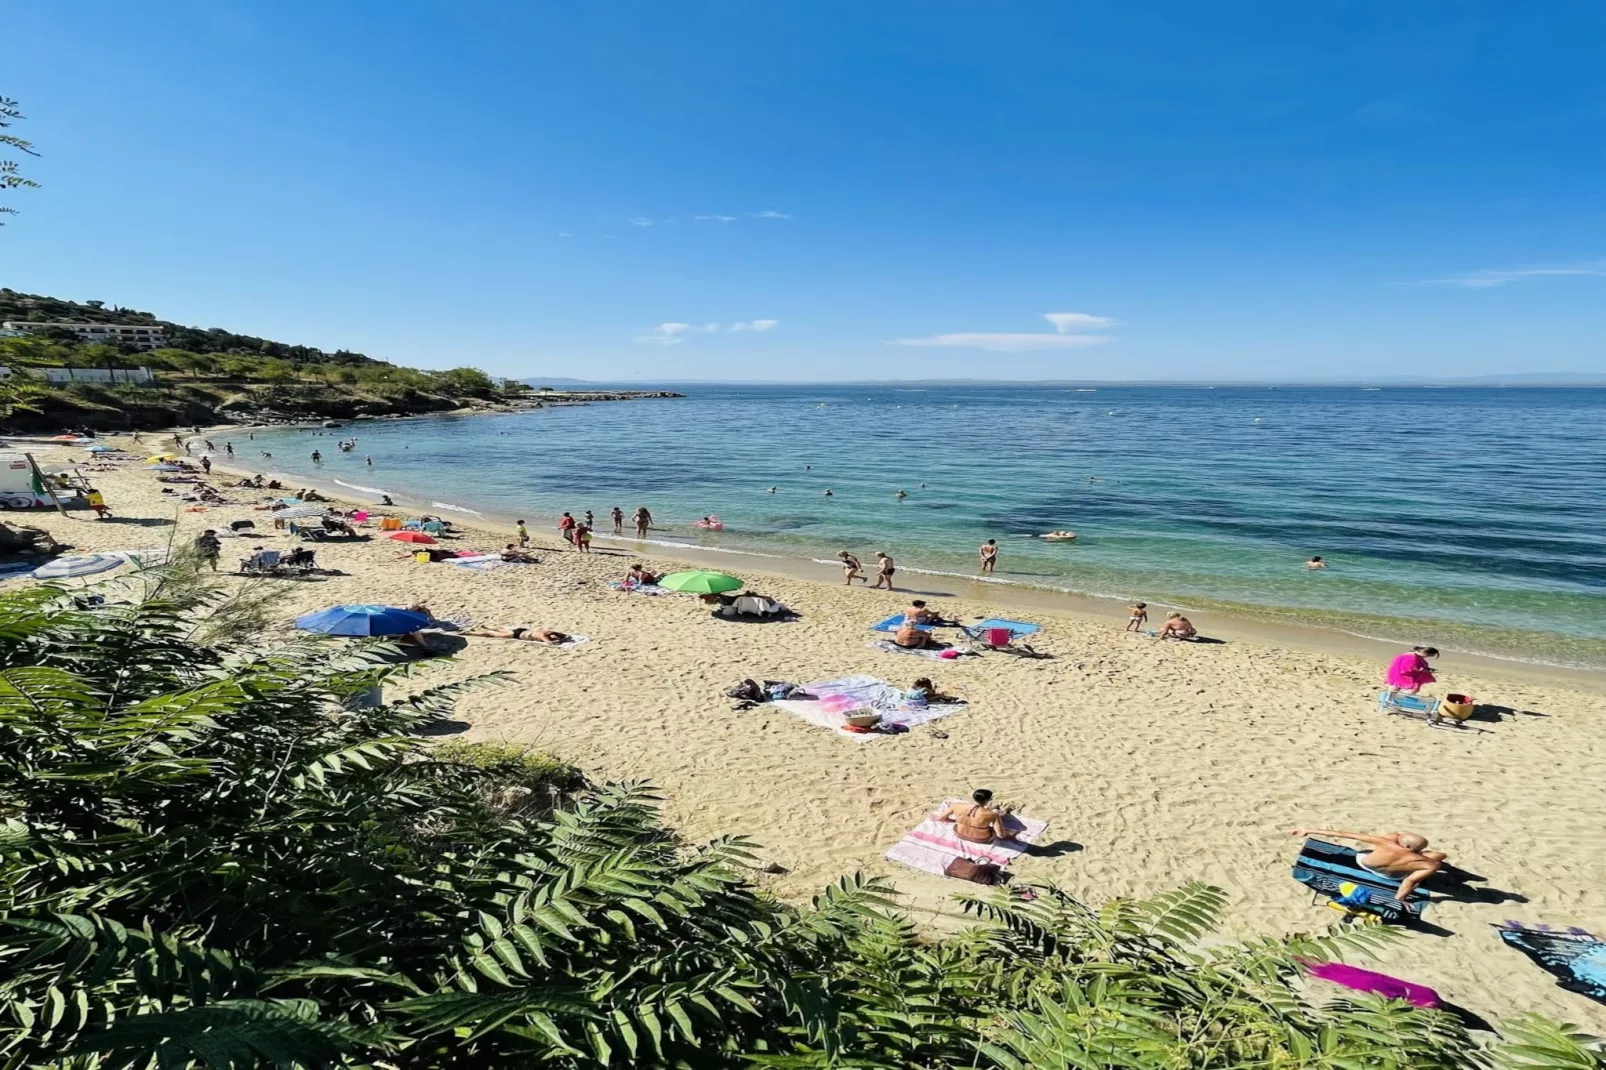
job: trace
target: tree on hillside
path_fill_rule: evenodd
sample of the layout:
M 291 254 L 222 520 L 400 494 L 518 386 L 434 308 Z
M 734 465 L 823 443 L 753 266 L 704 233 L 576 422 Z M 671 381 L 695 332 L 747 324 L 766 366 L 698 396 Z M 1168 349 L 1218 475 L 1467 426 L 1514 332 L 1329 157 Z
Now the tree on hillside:
M 9 190 L 23 188 L 38 188 L 38 183 L 22 175 L 18 164 L 13 160 L 0 159 L 0 190 Z M 16 101 L 0 96 L 0 131 L 10 127 L 16 120 L 24 118 Z M 38 156 L 31 143 L 14 135 L 0 132 L 0 146 L 4 146 L 34 156 Z M 17 213 L 15 208 L 0 205 L 0 215 Z

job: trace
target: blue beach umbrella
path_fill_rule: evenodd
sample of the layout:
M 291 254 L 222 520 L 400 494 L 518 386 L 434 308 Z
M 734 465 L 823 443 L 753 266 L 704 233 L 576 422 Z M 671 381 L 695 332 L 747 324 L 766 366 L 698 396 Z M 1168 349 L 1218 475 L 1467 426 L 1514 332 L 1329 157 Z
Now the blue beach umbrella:
M 426 614 L 391 606 L 367 604 L 337 606 L 303 615 L 295 621 L 296 627 L 303 630 L 331 635 L 346 636 L 388 636 L 409 634 L 429 625 L 432 619 Z
M 99 444 L 88 446 L 86 452 L 95 453 L 117 452 L 116 448 L 110 446 Z

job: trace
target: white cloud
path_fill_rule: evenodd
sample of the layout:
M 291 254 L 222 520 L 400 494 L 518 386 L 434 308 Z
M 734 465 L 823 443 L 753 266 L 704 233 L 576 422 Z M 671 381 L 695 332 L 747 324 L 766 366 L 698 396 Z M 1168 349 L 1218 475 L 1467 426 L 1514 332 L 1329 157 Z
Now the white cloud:
M 1080 313 L 1046 313 L 1043 317 L 1055 326 L 1055 333 L 953 333 L 895 340 L 894 344 L 913 346 L 972 348 L 1001 352 L 1020 352 L 1088 347 L 1107 343 L 1113 340 L 1109 335 L 1077 332 L 1100 330 L 1114 326 L 1116 321 L 1111 318 Z
M 1486 269 L 1464 274 L 1419 281 L 1419 285 L 1448 285 L 1472 289 L 1492 288 L 1527 279 L 1562 276 L 1606 276 L 1606 259 L 1572 264 L 1504 269 Z
M 567 232 L 558 232 L 557 236 L 560 238 L 572 238 L 574 234 Z
M 649 227 L 654 226 L 656 221 L 652 219 L 644 217 L 634 217 L 627 220 L 631 224 L 640 227 Z
M 711 214 L 700 214 L 693 216 L 694 220 L 703 221 L 708 221 L 729 222 L 736 221 L 738 217 L 729 215 Z
M 753 218 L 764 219 L 790 220 L 793 217 L 789 214 L 773 210 L 765 210 L 750 214 Z
M 700 325 L 678 322 L 664 322 L 650 329 L 645 333 L 633 336 L 632 340 L 641 344 L 676 345 L 687 341 L 689 336 L 697 334 L 756 332 L 766 332 L 777 326 L 779 321 L 771 319 L 758 319 L 750 321 L 738 321 L 727 326 L 717 322 L 710 322 Z

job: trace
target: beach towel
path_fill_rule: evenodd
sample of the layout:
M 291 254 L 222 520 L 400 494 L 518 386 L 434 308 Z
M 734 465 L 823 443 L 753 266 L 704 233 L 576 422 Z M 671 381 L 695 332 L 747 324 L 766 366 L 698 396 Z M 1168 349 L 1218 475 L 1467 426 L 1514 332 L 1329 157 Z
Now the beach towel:
M 962 630 L 973 638 L 979 638 L 986 635 L 990 629 L 1007 629 L 1011 634 L 1012 641 L 1035 633 L 1041 630 L 1041 626 L 1030 622 L 1023 622 L 994 617 L 990 617 L 970 626 L 962 626 Z
M 902 613 L 898 613 L 870 626 L 871 630 L 891 634 L 896 633 L 903 624 L 905 615 Z M 934 625 L 916 625 L 918 630 L 929 633 L 933 629 Z
M 990 863 L 1006 868 L 1040 837 L 1046 828 L 1046 822 L 1015 815 L 1006 817 L 1005 826 L 1018 833 L 1016 839 L 983 844 L 972 843 L 959 838 L 952 823 L 937 818 L 948 806 L 967 802 L 958 798 L 948 798 L 886 853 L 885 858 L 934 875 L 943 876 L 949 863 L 958 857 Z
M 892 654 L 921 657 L 930 660 L 952 660 L 958 653 L 951 647 L 942 649 L 920 648 L 910 648 L 902 647 L 889 640 L 876 640 L 866 644 L 868 648 Z
M 621 593 L 649 595 L 667 595 L 677 593 L 657 585 L 646 585 L 626 584 L 620 581 L 609 581 L 608 587 Z
M 554 649 L 567 649 L 575 647 L 590 641 L 588 637 L 581 635 L 570 635 L 568 639 L 561 643 L 555 644 L 542 644 Z
M 1293 878 L 1312 889 L 1317 896 L 1326 896 L 1348 909 L 1375 915 L 1388 923 L 1407 924 L 1419 920 L 1430 898 L 1419 889 L 1412 892 L 1407 903 L 1397 899 L 1398 881 L 1375 874 L 1360 867 L 1355 849 L 1317 839 L 1306 839 L 1292 869 Z
M 1559 931 L 1546 926 L 1529 927 L 1515 921 L 1509 921 L 1495 927 L 1500 937 L 1508 945 L 1522 951 L 1543 968 L 1557 977 L 1560 987 L 1586 996 L 1599 1002 L 1606 1003 L 1606 943 L 1588 931 L 1576 928 Z
M 930 704 L 920 707 L 907 706 L 901 689 L 876 677 L 865 675 L 854 676 L 802 685 L 802 692 L 812 697 L 805 699 L 784 699 L 773 701 L 773 706 L 818 726 L 832 729 L 858 742 L 866 742 L 892 734 L 886 731 L 852 732 L 845 727 L 845 713 L 872 708 L 882 715 L 882 726 L 897 725 L 907 729 L 959 712 L 967 707 L 963 704 Z
M 510 563 L 502 560 L 498 553 L 460 556 L 444 559 L 446 563 L 477 571 L 487 571 L 501 567 Z

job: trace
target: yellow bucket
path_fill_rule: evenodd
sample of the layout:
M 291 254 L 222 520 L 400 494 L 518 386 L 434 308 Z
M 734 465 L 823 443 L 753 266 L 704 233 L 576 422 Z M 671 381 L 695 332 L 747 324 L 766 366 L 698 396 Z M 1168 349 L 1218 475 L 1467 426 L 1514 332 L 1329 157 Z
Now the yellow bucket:
M 1441 700 L 1438 713 L 1443 717 L 1457 721 L 1463 721 L 1470 717 L 1475 705 L 1475 698 L 1469 695 L 1451 694 Z

